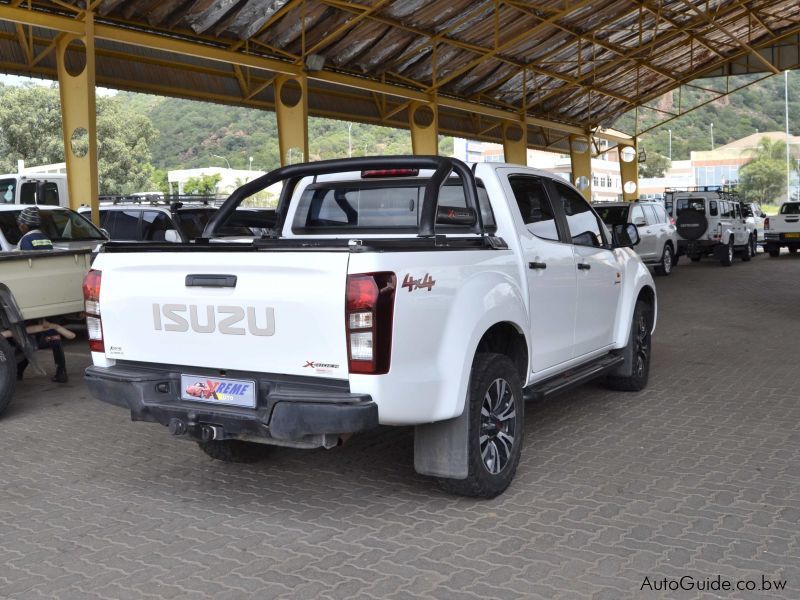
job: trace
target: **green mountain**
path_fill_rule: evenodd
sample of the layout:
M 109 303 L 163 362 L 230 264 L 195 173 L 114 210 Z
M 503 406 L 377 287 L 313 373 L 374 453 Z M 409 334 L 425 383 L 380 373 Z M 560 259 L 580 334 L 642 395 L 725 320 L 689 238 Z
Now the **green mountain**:
M 640 136 L 639 145 L 649 153 L 654 152 L 667 156 L 669 152 L 669 130 L 672 130 L 672 160 L 688 160 L 692 151 L 711 150 L 711 132 L 713 123 L 714 146 L 718 147 L 757 132 L 785 131 L 784 108 L 784 75 L 773 76 L 719 99 L 714 100 L 702 107 L 661 125 Z M 697 81 L 660 98 L 638 112 L 640 131 L 648 129 L 670 117 L 666 112 L 677 112 L 679 107 L 684 110 L 712 99 L 716 94 L 700 89 L 724 91 L 726 81 L 723 77 Z M 789 72 L 789 125 L 791 134 L 796 135 L 800 132 L 800 71 Z M 635 111 L 631 111 L 619 119 L 612 127 L 632 134 L 635 129 Z M 755 80 L 759 76 L 741 76 L 731 79 L 731 86 L 741 85 L 748 80 Z

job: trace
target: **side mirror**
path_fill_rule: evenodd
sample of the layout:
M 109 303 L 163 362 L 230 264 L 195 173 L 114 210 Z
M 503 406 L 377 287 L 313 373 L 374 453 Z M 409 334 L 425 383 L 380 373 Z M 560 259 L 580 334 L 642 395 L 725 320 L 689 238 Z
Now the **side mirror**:
M 637 227 L 641 227 L 646 226 L 646 222 L 645 218 L 641 217 L 637 217 L 633 219 L 633 224 Z
M 631 223 L 627 224 L 618 224 L 613 226 L 612 233 L 612 244 L 614 248 L 633 247 L 637 245 L 640 241 L 640 237 L 637 228 L 634 224 Z
M 108 239 L 110 239 L 110 235 L 107 229 L 103 228 L 100 228 L 100 232 Z
M 164 238 L 166 242 L 175 243 L 181 243 L 181 239 L 179 234 L 177 230 L 173 229 L 169 229 L 165 231 L 165 238 Z

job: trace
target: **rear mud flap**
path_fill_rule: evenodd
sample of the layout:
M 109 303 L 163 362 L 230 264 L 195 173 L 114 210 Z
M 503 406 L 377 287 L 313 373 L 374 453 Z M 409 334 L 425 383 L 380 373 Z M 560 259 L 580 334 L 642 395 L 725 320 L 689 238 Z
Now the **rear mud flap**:
M 415 469 L 417 473 L 424 475 L 454 479 L 465 479 L 468 474 L 467 438 L 469 431 L 469 411 L 465 408 L 461 416 L 441 422 L 415 426 L 414 439 L 414 459 Z

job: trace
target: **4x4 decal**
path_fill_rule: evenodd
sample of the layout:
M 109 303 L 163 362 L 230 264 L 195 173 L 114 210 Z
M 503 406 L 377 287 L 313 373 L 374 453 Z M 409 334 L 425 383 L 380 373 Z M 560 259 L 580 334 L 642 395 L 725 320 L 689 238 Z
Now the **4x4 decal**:
M 410 276 L 410 274 L 406 274 L 403 280 L 402 287 L 407 288 L 409 292 L 420 289 L 427 289 L 427 291 L 431 291 L 436 282 L 433 279 L 429 273 L 426 273 L 424 277 L 419 279 L 415 279 Z

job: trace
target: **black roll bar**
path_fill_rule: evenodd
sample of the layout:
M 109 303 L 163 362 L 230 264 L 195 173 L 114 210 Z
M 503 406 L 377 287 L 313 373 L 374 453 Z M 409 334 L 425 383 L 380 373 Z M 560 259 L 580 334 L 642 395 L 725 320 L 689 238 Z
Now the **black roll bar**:
M 432 156 L 376 156 L 329 160 L 286 166 L 272 171 L 237 188 L 212 215 L 203 232 L 203 238 L 213 238 L 217 230 L 232 214 L 244 199 L 280 181 L 286 180 L 277 209 L 276 235 L 280 236 L 288 211 L 288 206 L 296 186 L 303 177 L 354 171 L 393 169 L 434 169 L 434 173 L 426 184 L 418 232 L 418 237 L 431 237 L 435 235 L 435 229 L 439 192 L 449 175 L 454 172 L 460 177 L 464 191 L 467 206 L 475 211 L 476 219 L 471 231 L 481 235 L 485 234 L 474 175 L 471 169 L 462 161 L 448 157 Z

